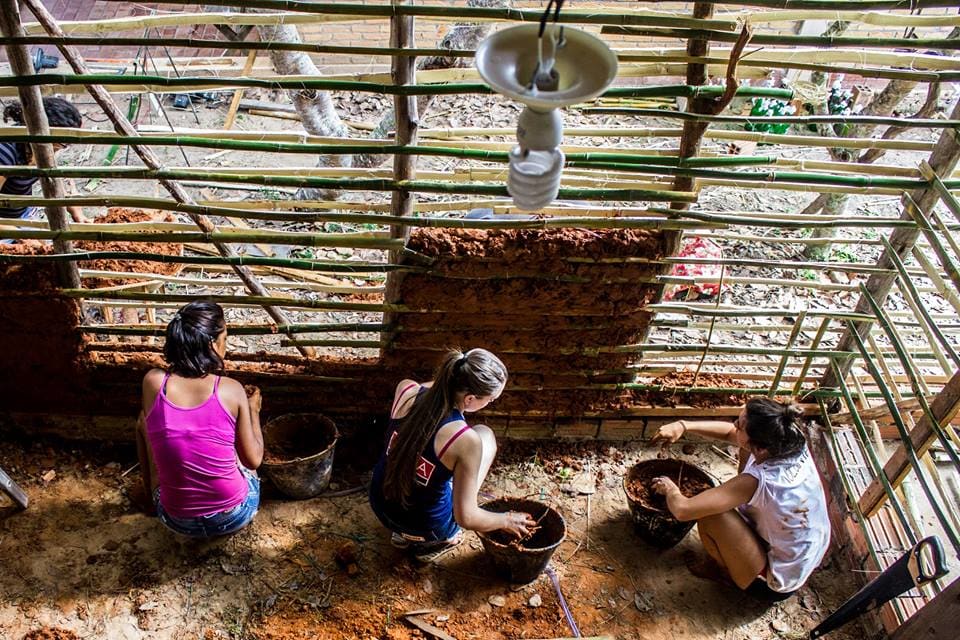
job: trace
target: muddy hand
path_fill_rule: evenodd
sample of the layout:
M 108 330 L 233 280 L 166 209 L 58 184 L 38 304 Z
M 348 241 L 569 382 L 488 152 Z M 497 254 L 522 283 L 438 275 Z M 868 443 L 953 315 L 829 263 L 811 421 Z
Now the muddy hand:
M 657 494 L 666 495 L 671 492 L 672 489 L 677 489 L 676 484 L 668 478 L 663 476 L 655 477 L 651 487 Z
M 262 397 L 258 387 L 251 385 L 244 385 L 244 389 L 247 395 L 248 402 L 250 407 L 250 410 L 255 413 L 259 413 L 262 405 Z
M 509 511 L 505 515 L 505 524 L 500 528 L 519 538 L 526 537 L 536 526 L 536 522 L 529 513 Z
M 669 445 L 678 441 L 685 432 L 686 428 L 683 421 L 675 421 L 661 426 L 656 433 L 651 439 L 651 444 L 660 443 L 664 449 Z

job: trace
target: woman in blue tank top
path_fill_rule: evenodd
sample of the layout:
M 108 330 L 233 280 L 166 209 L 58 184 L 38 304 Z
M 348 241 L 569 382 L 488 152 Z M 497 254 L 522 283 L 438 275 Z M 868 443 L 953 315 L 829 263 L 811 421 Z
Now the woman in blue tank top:
M 507 379 L 507 370 L 498 358 L 485 349 L 473 349 L 464 353 L 457 351 L 448 352 L 432 381 L 421 384 L 411 380 L 403 380 L 397 385 L 384 451 L 374 471 L 369 496 L 371 506 L 380 521 L 392 532 L 391 541 L 394 546 L 412 551 L 421 561 L 431 561 L 463 540 L 461 528 L 484 532 L 503 529 L 519 536 L 524 536 L 535 522 L 528 513 L 494 513 L 480 508 L 477 501 L 478 493 L 496 454 L 496 441 L 492 430 L 484 425 L 468 425 L 463 414 L 481 410 L 501 395 Z

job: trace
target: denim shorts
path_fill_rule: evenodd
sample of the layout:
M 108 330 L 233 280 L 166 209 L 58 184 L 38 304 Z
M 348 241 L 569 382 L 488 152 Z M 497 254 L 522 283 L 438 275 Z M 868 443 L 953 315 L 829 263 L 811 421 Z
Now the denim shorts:
M 43 209 L 36 207 L 29 207 L 16 219 L 29 220 L 38 220 L 45 219 L 43 215 L 44 211 Z M 16 241 L 13 239 L 0 239 L 0 244 L 11 244 Z
M 234 507 L 225 511 L 209 515 L 190 518 L 175 518 L 166 513 L 159 500 L 159 486 L 154 494 L 154 501 L 159 519 L 168 528 L 176 533 L 195 538 L 210 538 L 232 534 L 249 524 L 258 511 L 260 496 L 260 480 L 253 472 L 243 467 L 239 467 L 248 483 L 249 489 L 247 495 L 241 503 Z

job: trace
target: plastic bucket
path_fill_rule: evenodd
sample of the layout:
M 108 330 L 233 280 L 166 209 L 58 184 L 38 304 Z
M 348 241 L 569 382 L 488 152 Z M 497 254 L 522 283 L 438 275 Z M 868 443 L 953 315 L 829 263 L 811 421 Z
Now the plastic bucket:
M 312 498 L 326 489 L 330 481 L 338 432 L 335 423 L 324 415 L 302 413 L 282 415 L 268 422 L 263 428 L 265 454 L 261 470 L 281 492 L 291 498 L 300 499 Z
M 654 493 L 650 487 L 651 480 L 659 476 L 665 476 L 680 484 L 682 492 L 689 497 L 716 485 L 715 480 L 707 473 L 689 462 L 673 459 L 652 459 L 637 463 L 628 472 L 624 478 L 623 485 L 636 531 L 640 537 L 653 546 L 664 549 L 675 546 L 687 535 L 694 525 L 694 521 L 680 522 L 670 513 L 662 496 Z
M 526 539 L 518 541 L 509 533 L 502 531 L 495 531 L 478 534 L 486 552 L 498 573 L 514 584 L 525 584 L 533 581 L 543 572 L 557 547 L 562 543 L 566 535 L 565 520 L 558 511 L 540 502 L 517 498 L 502 498 L 483 504 L 484 509 L 499 513 L 511 511 L 520 511 L 529 513 L 538 523 L 539 529 Z

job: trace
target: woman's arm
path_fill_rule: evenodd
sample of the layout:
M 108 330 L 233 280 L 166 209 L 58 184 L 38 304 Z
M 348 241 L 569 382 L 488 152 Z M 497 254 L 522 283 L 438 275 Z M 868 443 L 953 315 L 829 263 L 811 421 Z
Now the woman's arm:
M 676 519 L 680 521 L 696 520 L 725 512 L 748 502 L 757 490 L 758 482 L 754 476 L 741 474 L 719 486 L 710 489 L 690 498 L 683 495 L 675 483 L 670 478 L 660 477 L 655 479 L 654 490 L 666 497 L 667 506 Z
M 651 443 L 662 442 L 666 444 L 672 444 L 688 433 L 737 444 L 736 433 L 736 428 L 733 423 L 722 421 L 694 421 L 680 420 L 663 425 L 653 437 Z
M 487 532 L 497 530 L 506 530 L 518 537 L 526 536 L 535 523 L 529 514 L 520 512 L 496 513 L 479 508 L 477 497 L 479 492 L 478 475 L 482 451 L 482 445 L 479 435 L 471 431 L 466 431 L 454 444 L 456 459 L 453 471 L 453 498 L 454 516 L 457 523 L 466 529 L 481 532 Z
M 226 386 L 231 398 L 231 404 L 235 404 L 238 408 L 236 438 L 236 449 L 241 463 L 248 469 L 257 469 L 262 462 L 264 451 L 264 445 L 259 416 L 262 400 L 259 389 L 255 389 L 248 398 L 243 386 L 238 381 L 223 377 L 221 384 Z

